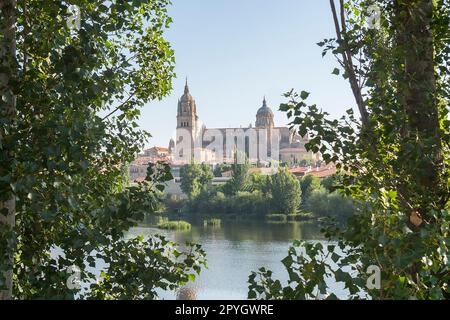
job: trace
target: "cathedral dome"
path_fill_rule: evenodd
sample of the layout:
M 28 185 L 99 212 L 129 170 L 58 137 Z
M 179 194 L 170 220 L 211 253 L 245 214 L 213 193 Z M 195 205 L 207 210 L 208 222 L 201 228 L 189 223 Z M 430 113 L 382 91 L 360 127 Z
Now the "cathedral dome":
M 258 109 L 256 117 L 256 127 L 273 127 L 274 125 L 274 115 L 272 111 L 267 105 L 266 99 L 264 98 L 262 107 Z
M 273 117 L 273 113 L 271 109 L 267 105 L 267 103 L 265 97 L 263 101 L 263 105 L 262 107 L 258 109 L 257 113 L 257 117 L 260 116 L 269 116 Z

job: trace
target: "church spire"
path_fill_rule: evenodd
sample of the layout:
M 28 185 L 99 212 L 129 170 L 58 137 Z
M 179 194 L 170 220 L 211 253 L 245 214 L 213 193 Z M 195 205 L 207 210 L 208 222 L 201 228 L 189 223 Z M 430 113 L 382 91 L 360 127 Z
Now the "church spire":
M 184 92 L 185 94 L 189 93 L 188 78 L 186 77 L 185 87 Z
M 267 105 L 266 98 L 264 94 L 263 102 L 263 106 L 266 107 Z

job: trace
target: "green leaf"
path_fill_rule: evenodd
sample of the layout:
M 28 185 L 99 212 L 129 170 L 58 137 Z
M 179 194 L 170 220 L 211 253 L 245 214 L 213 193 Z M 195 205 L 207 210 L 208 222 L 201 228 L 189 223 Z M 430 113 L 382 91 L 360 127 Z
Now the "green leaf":
M 309 97 L 310 93 L 305 91 L 301 91 L 301 92 L 300 96 L 302 100 L 305 100 Z
M 331 256 L 332 261 L 336 263 L 338 262 L 341 257 L 337 254 L 333 252 Z

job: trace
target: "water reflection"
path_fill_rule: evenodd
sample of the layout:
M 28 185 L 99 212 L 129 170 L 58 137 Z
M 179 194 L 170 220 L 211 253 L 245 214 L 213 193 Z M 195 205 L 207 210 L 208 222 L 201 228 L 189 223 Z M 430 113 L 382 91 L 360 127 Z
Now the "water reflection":
M 182 288 L 178 291 L 176 296 L 177 300 L 197 300 L 197 288 L 193 287 L 195 286 L 188 285 L 188 286 Z

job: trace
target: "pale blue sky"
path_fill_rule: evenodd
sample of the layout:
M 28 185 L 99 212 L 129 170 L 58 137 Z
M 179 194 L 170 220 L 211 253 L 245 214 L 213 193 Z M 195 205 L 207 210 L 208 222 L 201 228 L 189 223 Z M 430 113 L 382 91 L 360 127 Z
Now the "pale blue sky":
M 328 0 L 174 0 L 168 12 L 174 21 L 166 35 L 175 51 L 177 79 L 173 80 L 174 90 L 165 100 L 150 103 L 143 108 L 140 123 L 141 127 L 153 135 L 147 146 L 166 146 L 176 127 L 177 100 L 182 95 L 186 75 L 189 80 L 189 86 L 197 104 L 197 111 L 201 121 L 209 128 L 246 126 L 250 123 L 254 123 L 257 109 L 261 106 L 264 94 L 275 115 L 275 125 L 284 125 L 288 122 L 285 114 L 278 111 L 279 104 L 286 100 L 281 95 L 292 88 L 311 92 L 310 100 L 336 117 L 355 104 L 348 84 L 344 79 L 331 74 L 333 68 L 337 66 L 333 58 L 321 56 L 322 49 L 315 44 L 323 39 L 333 37 L 334 31 Z

